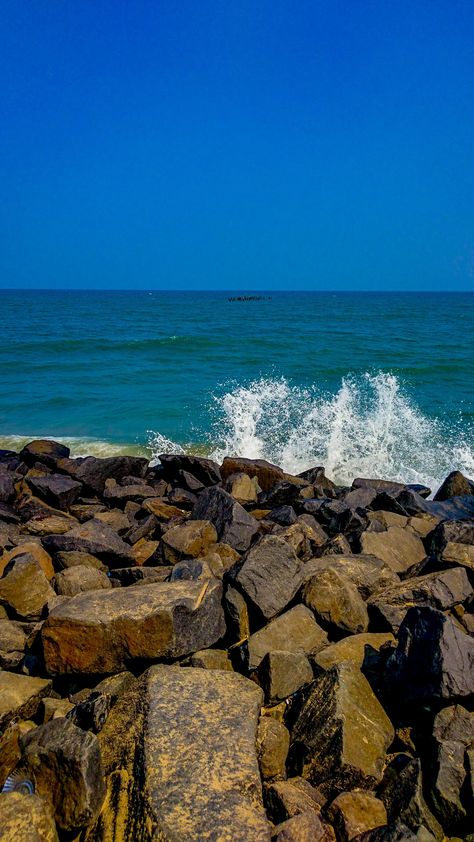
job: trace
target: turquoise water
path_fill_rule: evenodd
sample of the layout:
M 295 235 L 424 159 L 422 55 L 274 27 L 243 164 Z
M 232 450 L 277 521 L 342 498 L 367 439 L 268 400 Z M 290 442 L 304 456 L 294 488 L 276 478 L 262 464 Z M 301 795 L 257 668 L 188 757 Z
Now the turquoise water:
M 474 295 L 459 293 L 265 293 L 272 298 L 259 301 L 229 302 L 229 293 L 0 291 L 2 334 L 0 346 L 1 381 L 0 446 L 18 446 L 22 437 L 49 436 L 71 440 L 74 453 L 144 449 L 152 455 L 165 449 L 197 449 L 219 457 L 230 451 L 271 458 L 293 471 L 318 463 L 326 464 L 329 474 L 343 482 L 360 473 L 437 483 L 451 467 L 474 474 Z

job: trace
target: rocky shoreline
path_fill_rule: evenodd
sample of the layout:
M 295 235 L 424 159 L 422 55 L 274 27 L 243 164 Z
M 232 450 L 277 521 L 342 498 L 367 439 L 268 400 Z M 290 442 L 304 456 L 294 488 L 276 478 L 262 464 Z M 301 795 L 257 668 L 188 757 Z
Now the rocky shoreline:
M 474 483 L 455 471 L 430 501 L 430 489 L 368 478 L 355 480 L 350 488 L 335 487 L 319 466 L 295 477 L 264 461 L 227 457 L 221 466 L 205 458 L 164 454 L 156 466 L 134 456 L 72 459 L 65 445 L 39 439 L 18 453 L 0 450 L 0 790 L 0 840 L 63 842 L 206 842 L 327 842 L 465 839 L 474 842 Z

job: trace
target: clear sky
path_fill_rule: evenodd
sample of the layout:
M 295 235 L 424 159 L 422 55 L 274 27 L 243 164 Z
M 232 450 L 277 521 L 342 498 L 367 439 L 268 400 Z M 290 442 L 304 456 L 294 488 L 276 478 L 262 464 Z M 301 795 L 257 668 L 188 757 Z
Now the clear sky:
M 9 288 L 320 289 L 474 289 L 474 0 L 163 0 L 0 0 L 0 286 Z

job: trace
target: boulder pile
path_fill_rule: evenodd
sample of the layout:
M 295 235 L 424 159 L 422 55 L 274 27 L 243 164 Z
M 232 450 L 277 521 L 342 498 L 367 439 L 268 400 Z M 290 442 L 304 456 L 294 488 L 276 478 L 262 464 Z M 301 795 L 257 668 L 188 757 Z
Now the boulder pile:
M 370 842 L 474 840 L 474 484 L 456 471 L 447 478 L 432 501 L 428 488 L 368 478 L 356 478 L 351 487 L 337 487 L 318 466 L 295 477 L 263 460 L 227 457 L 221 465 L 200 456 L 163 454 L 157 466 L 135 456 L 71 458 L 67 447 L 49 440 L 36 440 L 18 453 L 0 450 L 0 840 L 63 842 Z

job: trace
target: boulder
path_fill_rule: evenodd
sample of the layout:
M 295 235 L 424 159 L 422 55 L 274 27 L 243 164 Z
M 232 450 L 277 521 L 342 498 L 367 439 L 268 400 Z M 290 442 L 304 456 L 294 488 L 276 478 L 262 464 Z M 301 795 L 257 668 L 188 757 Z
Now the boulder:
M 60 570 L 67 569 L 76 566 L 85 566 L 99 570 L 106 570 L 106 567 L 102 561 L 89 553 L 74 551 L 66 552 L 58 552 L 55 557 L 56 566 Z
M 368 606 L 371 613 L 383 619 L 393 632 L 397 632 L 410 607 L 415 605 L 428 606 L 442 610 L 449 610 L 458 604 L 462 604 L 474 596 L 474 591 L 467 576 L 466 571 L 461 567 L 440 571 L 404 581 L 380 592 L 369 599 Z
M 261 489 L 256 478 L 251 478 L 245 473 L 240 472 L 229 476 L 225 484 L 225 490 L 242 505 L 256 503 L 258 498 L 258 494 Z
M 224 607 L 226 618 L 227 629 L 230 640 L 236 644 L 240 643 L 250 635 L 250 625 L 248 608 L 246 600 L 238 590 L 229 585 L 226 590 L 224 598 Z
M 113 508 L 104 512 L 100 512 L 94 515 L 95 519 L 110 526 L 114 531 L 123 536 L 128 532 L 130 532 L 130 520 L 124 512 L 117 508 Z
M 413 607 L 408 611 L 399 631 L 397 648 L 387 661 L 386 670 L 386 680 L 388 684 L 405 704 L 431 702 L 435 700 L 453 701 L 468 697 L 474 692 L 474 639 L 459 630 L 453 619 L 444 615 L 441 611 L 428 607 Z
M 48 603 L 54 599 L 55 593 L 51 587 L 43 571 L 34 557 L 29 552 L 15 557 L 10 563 L 0 581 L 0 604 L 5 605 L 12 614 L 21 619 L 30 620 L 40 620 L 45 613 Z
M 313 671 L 307 656 L 302 652 L 293 652 L 274 650 L 267 653 L 260 663 L 255 674 L 255 678 L 264 691 L 267 704 L 275 704 L 286 699 L 295 693 L 301 688 L 313 680 Z
M 298 591 L 301 581 L 303 567 L 292 548 L 278 536 L 265 536 L 248 551 L 243 564 L 235 578 L 236 585 L 265 619 L 269 620 L 284 609 Z
M 149 461 L 140 457 L 126 456 L 123 455 L 105 458 L 98 458 L 91 456 L 82 459 L 62 461 L 59 467 L 74 478 L 99 495 L 104 493 L 106 480 L 111 478 L 118 481 L 124 477 L 132 475 L 140 478 L 144 477 Z
M 24 657 L 24 651 L 26 646 L 27 638 L 22 628 L 20 623 L 11 621 L 7 619 L 0 619 L 0 669 L 16 669 Z
M 168 523 L 168 522 L 177 518 L 181 519 L 189 514 L 184 509 L 170 504 L 166 500 L 159 498 L 146 498 L 143 502 L 143 508 L 152 514 L 158 521 Z
M 54 586 L 57 593 L 64 596 L 71 597 L 83 592 L 102 589 L 109 589 L 113 586 L 105 573 L 92 567 L 85 565 L 77 565 L 64 570 L 56 574 L 54 582 Z
M 387 825 L 387 814 L 384 804 L 373 793 L 360 790 L 354 790 L 349 792 L 343 792 L 334 799 L 327 809 L 327 814 L 336 832 L 338 842 L 350 842 L 360 834 Z
M 41 699 L 50 692 L 52 684 L 50 680 L 11 673 L 0 669 L 0 731 L 14 718 L 30 718 L 36 713 Z
M 300 497 L 301 486 L 287 480 L 282 480 L 267 491 L 259 494 L 259 504 L 265 508 L 274 509 L 281 507 L 292 506 Z
M 386 808 L 389 823 L 401 822 L 407 825 L 412 831 L 416 832 L 423 828 L 427 828 L 436 840 L 442 840 L 444 836 L 442 828 L 426 804 L 423 791 L 423 783 L 420 759 L 401 754 L 394 758 L 385 771 L 383 780 L 378 792 L 379 797 L 383 802 Z
M 243 657 L 249 671 L 256 669 L 266 654 L 276 650 L 310 655 L 319 651 L 327 645 L 327 635 L 316 622 L 314 616 L 310 610 L 302 605 L 298 605 L 272 620 L 268 625 L 251 635 L 243 646 Z
M 78 520 L 65 513 L 60 513 L 53 509 L 48 511 L 44 511 L 35 515 L 26 521 L 22 529 L 23 532 L 32 535 L 41 537 L 50 535 L 63 534 L 78 525 Z
M 155 489 L 144 481 L 137 480 L 134 484 L 119 485 L 115 479 L 110 478 L 105 481 L 105 487 L 103 495 L 104 500 L 119 507 L 124 507 L 128 501 L 140 502 L 147 498 L 151 498 L 157 495 Z
M 138 659 L 177 658 L 213 645 L 225 632 L 224 616 L 221 604 L 222 582 L 207 579 L 206 581 L 181 581 L 154 584 L 138 587 L 93 591 L 75 596 L 53 609 L 42 629 L 45 663 L 49 674 L 74 672 L 79 673 L 109 673 L 125 668 L 129 662 Z
M 15 497 L 15 488 L 13 478 L 11 472 L 7 470 L 3 469 L 0 472 L 0 503 L 8 503 L 12 501 Z
M 258 523 L 232 496 L 219 487 L 213 487 L 204 490 L 199 496 L 198 501 L 192 511 L 192 520 L 206 520 L 211 522 L 216 528 L 219 541 L 229 544 L 232 548 L 240 552 L 247 551 L 258 529 Z
M 42 699 L 41 705 L 42 713 L 42 722 L 43 724 L 52 720 L 53 719 L 65 717 L 69 711 L 73 709 L 73 704 L 67 699 L 60 699 L 49 697 Z
M 444 829 L 452 833 L 464 834 L 467 830 L 467 820 L 472 808 L 472 793 L 470 798 L 467 785 L 468 764 L 466 754 L 470 746 L 474 746 L 474 713 L 470 712 L 460 705 L 455 705 L 443 709 L 436 715 L 433 727 L 434 748 L 430 766 L 430 799 L 434 810 Z
M 261 784 L 256 752 L 256 735 L 262 695 L 254 683 L 233 672 L 157 666 L 147 671 L 133 688 L 125 693 L 112 710 L 99 737 L 105 769 L 108 792 L 103 812 L 85 835 L 86 842 L 103 842 L 110 839 L 133 842 L 139 839 L 184 840 L 191 842 L 214 839 L 226 842 L 270 842 L 271 828 L 263 810 Z
M 91 731 L 97 734 L 101 731 L 111 710 L 125 691 L 132 687 L 135 682 L 134 676 L 128 670 L 104 679 L 87 695 L 76 702 L 67 713 L 68 720 L 84 730 Z
M 456 520 L 472 520 L 474 516 L 474 495 L 470 494 L 452 498 L 445 501 L 426 501 L 426 510 L 433 515 L 437 516 L 441 521 Z
M 39 439 L 31 442 L 24 447 L 19 455 L 21 460 L 27 465 L 32 466 L 38 462 L 43 464 L 53 469 L 55 469 L 59 461 L 68 458 L 70 454 L 69 448 L 57 442 L 43 439 Z
M 96 519 L 91 520 L 74 527 L 63 535 L 48 535 L 43 540 L 44 547 L 53 553 L 62 552 L 84 552 L 97 557 L 112 566 L 126 566 L 134 562 L 130 546 L 124 542 L 110 526 Z
M 41 476 L 27 476 L 26 480 L 28 485 L 34 493 L 53 507 L 66 511 L 75 501 L 81 492 L 82 488 L 82 484 L 65 475 L 52 473 Z
M 26 796 L 19 792 L 0 793 L 0 839 L 4 842 L 58 842 L 58 837 L 52 812 L 48 804 L 41 798 L 34 794 Z
M 82 730 L 64 718 L 57 718 L 28 732 L 21 740 L 23 761 L 26 774 L 34 777 L 37 792 L 45 801 L 49 802 L 57 825 L 63 831 L 76 832 L 90 823 L 98 814 L 102 805 L 105 792 L 99 744 L 96 736 Z
M 276 842 L 334 842 L 335 836 L 333 829 L 322 821 L 316 812 L 312 811 L 306 811 L 295 816 L 275 827 L 272 838 Z
M 193 520 L 167 529 L 162 540 L 163 557 L 168 564 L 173 565 L 185 558 L 196 558 L 205 556 L 217 541 L 217 533 L 213 524 L 207 521 Z
M 206 669 L 233 670 L 232 663 L 226 650 L 218 649 L 203 649 L 197 651 L 184 661 L 180 662 L 182 666 L 188 666 Z
M 454 497 L 474 494 L 474 484 L 469 480 L 459 471 L 452 471 L 446 478 L 434 496 L 434 501 L 444 501 Z
M 263 780 L 270 780 L 278 778 L 282 778 L 286 776 L 286 771 L 285 766 L 289 748 L 290 736 L 286 727 L 281 723 L 275 719 L 267 716 L 260 716 L 256 741 L 257 754 L 261 775 Z
M 172 481 L 176 479 L 180 479 L 183 471 L 191 475 L 204 486 L 212 486 L 221 482 L 221 473 L 218 465 L 213 460 L 201 457 L 181 454 L 161 454 L 159 457 L 163 470 L 163 476 L 166 481 Z M 191 491 L 196 490 L 191 487 Z
M 318 786 L 329 796 L 358 787 L 371 790 L 381 781 L 385 762 L 386 752 L 394 737 L 394 728 L 361 672 L 351 662 L 346 662 L 321 674 L 308 689 L 292 730 L 291 762 L 307 780 Z
M 410 530 L 394 526 L 390 526 L 385 532 L 373 532 L 367 531 L 362 533 L 360 539 L 361 553 L 372 554 L 381 559 L 397 574 L 406 575 L 420 568 L 426 557 L 426 553 L 422 540 Z
M 326 799 L 324 795 L 307 781 L 300 777 L 294 777 L 287 780 L 268 783 L 265 787 L 265 798 L 268 814 L 275 823 L 283 822 L 295 816 L 309 812 L 319 814 L 326 803 Z
M 43 549 L 41 545 L 30 540 L 26 540 L 9 551 L 4 553 L 0 560 L 0 576 L 2 576 L 8 564 L 15 558 L 26 553 L 33 557 L 37 562 L 48 580 L 49 581 L 54 577 L 54 569 L 51 558 L 47 552 Z
M 432 533 L 429 548 L 430 554 L 439 562 L 450 566 L 454 564 L 463 566 L 470 570 L 474 571 L 474 519 L 457 521 L 453 520 L 440 523 Z
M 312 577 L 320 574 L 325 570 L 334 570 L 355 584 L 362 598 L 366 600 L 373 594 L 399 581 L 399 577 L 384 561 L 371 555 L 358 554 L 354 555 L 337 555 L 314 559 L 305 564 L 303 572 L 305 582 Z
M 267 491 L 284 478 L 284 473 L 282 469 L 264 460 L 253 460 L 240 457 L 225 457 L 220 470 L 221 474 L 223 480 L 227 480 L 231 475 L 238 473 L 244 473 L 251 479 L 256 478 L 258 484 L 263 491 Z
M 395 639 L 392 633 L 385 632 L 383 633 L 364 633 L 350 636 L 343 639 L 326 647 L 313 656 L 314 663 L 319 667 L 326 670 L 339 665 L 347 661 L 352 663 L 359 668 L 362 668 L 364 664 L 366 653 L 372 651 L 379 651 L 381 647 L 387 644 L 391 644 L 395 645 Z
M 327 568 L 319 573 L 306 580 L 302 590 L 302 599 L 305 605 L 313 611 L 317 619 L 324 624 L 335 627 L 339 631 L 351 634 L 357 634 L 367 631 L 369 619 L 367 609 L 355 584 L 334 569 Z
M 272 509 L 267 516 L 267 519 L 282 526 L 290 526 L 296 523 L 297 519 L 295 511 L 291 505 L 285 505 Z

